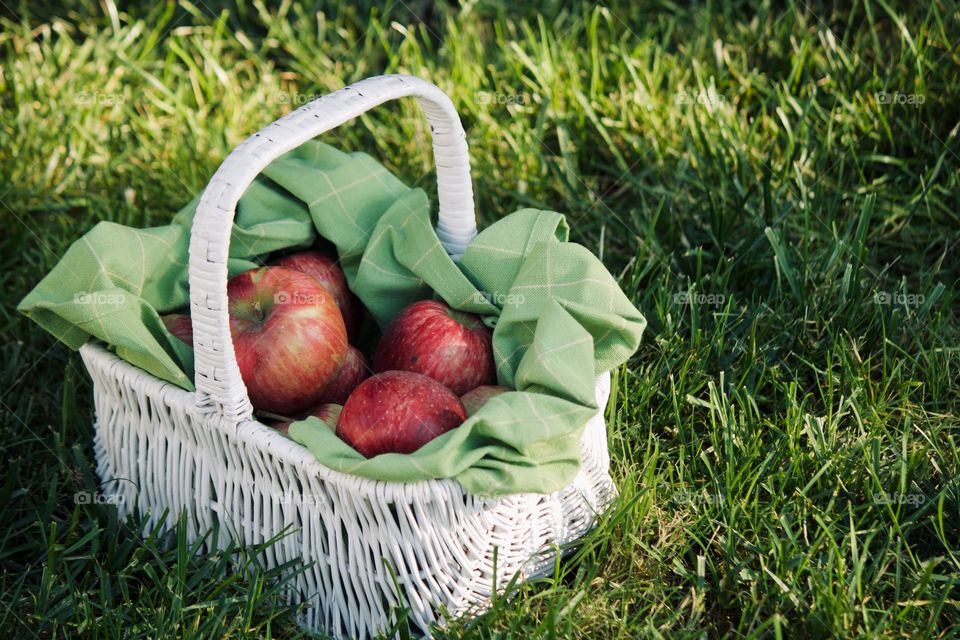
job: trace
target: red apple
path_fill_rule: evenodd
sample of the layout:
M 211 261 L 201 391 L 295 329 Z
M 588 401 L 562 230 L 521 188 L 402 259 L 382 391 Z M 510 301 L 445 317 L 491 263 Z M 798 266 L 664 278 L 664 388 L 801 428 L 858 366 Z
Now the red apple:
M 370 375 L 370 367 L 362 353 L 353 346 L 349 346 L 343 366 L 337 376 L 322 396 L 321 403 L 333 403 L 342 405 L 357 386 Z
M 278 267 L 264 267 L 239 274 L 228 281 L 228 309 L 234 348 L 241 375 L 255 409 L 283 415 L 294 415 L 316 403 L 340 371 L 347 353 L 347 337 L 342 317 L 330 293 L 313 278 L 299 271 Z
M 192 322 L 190 316 L 183 314 L 174 313 L 161 316 L 161 320 L 169 332 L 183 342 L 192 347 L 193 345 L 193 335 Z
M 464 406 L 468 416 L 472 416 L 490 399 L 505 392 L 513 391 L 509 387 L 498 385 L 482 385 L 462 395 L 460 399 Z
M 337 259 L 328 255 L 314 251 L 303 251 L 272 261 L 272 265 L 295 269 L 313 277 L 331 293 L 342 315 L 349 337 L 354 336 L 357 331 L 362 311 L 360 303 L 354 294 L 349 290 L 346 279 L 340 267 Z
M 388 371 L 373 376 L 362 382 L 350 396 L 344 406 L 336 428 L 336 434 L 367 458 L 384 453 L 412 453 L 436 437 L 459 425 L 467 418 L 462 403 L 450 390 L 428 376 L 406 371 Z
M 454 310 L 439 301 L 417 301 L 404 309 L 387 325 L 373 359 L 373 371 L 404 370 L 424 374 L 446 386 L 455 394 L 460 395 L 478 386 L 497 383 L 492 350 L 492 331 L 483 324 L 478 316 Z

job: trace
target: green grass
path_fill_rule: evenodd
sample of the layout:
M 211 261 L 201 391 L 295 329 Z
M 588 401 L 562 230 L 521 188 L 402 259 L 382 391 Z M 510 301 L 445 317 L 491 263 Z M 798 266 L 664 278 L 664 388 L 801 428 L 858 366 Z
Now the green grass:
M 480 619 L 452 621 L 449 637 L 953 637 L 960 633 L 960 212 L 960 13 L 952 2 L 757 3 L 720 0 L 690 9 L 672 1 L 563 4 L 399 2 L 387 9 L 345 2 L 318 11 L 294 4 L 160 3 L 123 12 L 106 0 L 51 9 L 45 2 L 0 9 L 0 279 L 3 289 L 0 385 L 2 561 L 0 625 L 12 637 L 295 636 L 294 612 L 276 597 L 279 581 L 299 569 L 262 570 L 254 548 L 211 556 L 195 554 L 177 531 L 140 540 L 137 523 L 118 523 L 112 506 L 74 504 L 75 491 L 93 491 L 91 387 L 77 356 L 14 312 L 14 306 L 76 239 L 100 219 L 141 226 L 163 224 L 200 189 L 233 145 L 302 101 L 368 75 L 401 71 L 430 78 L 451 95 L 466 124 L 482 224 L 529 204 L 567 213 L 576 240 L 598 253 L 651 323 L 642 348 L 614 377 L 614 399 L 608 409 L 612 468 L 622 496 L 579 550 L 548 579 L 524 585 Z M 408 182 L 434 189 L 428 130 L 413 103 L 381 108 L 323 138 L 344 148 L 367 150 Z

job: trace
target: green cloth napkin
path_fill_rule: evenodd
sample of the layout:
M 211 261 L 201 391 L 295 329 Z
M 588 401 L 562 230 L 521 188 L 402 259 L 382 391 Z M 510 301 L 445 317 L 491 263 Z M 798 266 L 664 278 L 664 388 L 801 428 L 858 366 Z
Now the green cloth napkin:
M 585 422 L 598 410 L 594 393 L 595 375 L 623 364 L 637 348 L 646 323 L 599 260 L 581 245 L 568 242 L 568 228 L 563 215 L 525 208 L 502 219 L 481 232 L 456 265 L 444 251 L 434 232 L 426 193 L 406 186 L 365 153 L 346 154 L 314 140 L 272 162 L 241 198 L 233 228 L 228 269 L 231 276 L 260 264 L 274 251 L 313 245 L 319 235 L 335 244 L 349 284 L 381 328 L 403 307 L 422 298 L 440 298 L 456 309 L 480 314 L 494 330 L 493 342 L 499 382 L 518 390 L 495 397 L 466 422 L 409 455 L 387 454 L 366 460 L 316 417 L 292 424 L 289 434 L 331 469 L 374 479 L 396 481 L 454 478 L 471 494 L 493 496 L 521 492 L 550 493 L 570 483 L 580 468 L 579 442 Z M 187 248 L 196 198 L 166 226 L 140 230 L 102 222 L 73 245 L 55 267 L 17 307 L 73 349 L 92 337 L 106 342 L 120 357 L 164 380 L 192 391 L 192 350 L 167 332 L 158 315 L 188 306 Z

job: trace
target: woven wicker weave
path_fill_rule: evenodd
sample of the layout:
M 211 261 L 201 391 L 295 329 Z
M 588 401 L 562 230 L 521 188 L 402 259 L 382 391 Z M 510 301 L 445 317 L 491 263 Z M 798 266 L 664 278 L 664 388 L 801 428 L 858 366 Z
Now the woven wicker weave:
M 335 636 L 367 637 L 390 626 L 393 609 L 409 607 L 408 619 L 425 635 L 444 611 L 454 615 L 481 612 L 493 593 L 495 575 L 502 586 L 518 571 L 525 579 L 551 571 L 558 546 L 583 536 L 613 495 L 602 410 L 609 395 L 609 374 L 600 375 L 595 386 L 600 410 L 587 424 L 582 439 L 582 468 L 572 485 L 550 495 L 523 494 L 487 500 L 467 494 L 452 479 L 404 483 L 375 481 L 336 472 L 320 464 L 308 450 L 255 420 L 235 359 L 227 316 L 227 259 L 231 225 L 239 198 L 264 167 L 280 155 L 392 98 L 416 96 L 431 127 L 439 190 L 438 237 L 456 261 L 476 234 L 472 191 L 464 130 L 449 98 L 433 85 L 413 77 L 395 75 L 371 78 L 314 101 L 271 124 L 239 145 L 221 165 L 203 194 L 192 228 L 189 265 L 197 392 L 191 393 L 157 379 L 92 343 L 80 350 L 93 381 L 97 417 L 95 453 L 105 492 L 116 497 L 123 516 L 135 511 L 150 516 L 149 527 L 166 511 L 187 514 L 188 536 L 194 539 L 216 523 L 243 544 L 268 541 L 286 527 L 294 530 L 264 552 L 268 567 L 301 558 L 312 565 L 291 584 L 291 601 L 308 603 L 302 624 Z

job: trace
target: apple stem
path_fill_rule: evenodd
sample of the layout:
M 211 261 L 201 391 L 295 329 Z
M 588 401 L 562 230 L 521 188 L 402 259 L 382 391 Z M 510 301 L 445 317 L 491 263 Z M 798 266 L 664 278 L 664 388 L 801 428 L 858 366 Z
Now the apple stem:
M 279 420 L 287 422 L 292 422 L 297 419 L 285 416 L 262 410 L 255 411 L 256 416 L 270 419 L 275 420 Z

